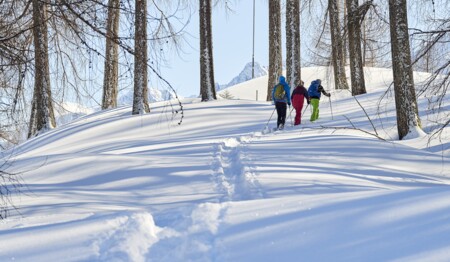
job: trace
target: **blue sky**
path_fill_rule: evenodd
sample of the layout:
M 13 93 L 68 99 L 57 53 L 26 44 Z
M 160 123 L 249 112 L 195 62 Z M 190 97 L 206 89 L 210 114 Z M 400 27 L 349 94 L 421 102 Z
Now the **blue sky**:
M 251 62 L 252 58 L 253 3 L 253 1 L 249 0 L 243 1 L 236 1 L 232 3 L 234 12 L 226 12 L 223 6 L 215 6 L 212 19 L 213 27 L 213 45 L 214 59 L 215 81 L 221 84 L 226 84 L 243 69 L 246 63 Z M 190 45 L 184 45 L 184 52 L 181 58 L 174 53 L 170 61 L 172 67 L 161 70 L 164 75 L 179 93 L 179 95 L 185 96 L 198 95 L 200 81 L 199 77 L 200 73 L 199 64 L 199 45 L 198 12 L 196 8 L 190 23 L 186 29 L 190 36 L 186 37 Z M 262 65 L 268 65 L 268 5 L 266 1 L 257 1 L 255 7 L 256 7 L 255 28 L 255 62 L 259 62 Z

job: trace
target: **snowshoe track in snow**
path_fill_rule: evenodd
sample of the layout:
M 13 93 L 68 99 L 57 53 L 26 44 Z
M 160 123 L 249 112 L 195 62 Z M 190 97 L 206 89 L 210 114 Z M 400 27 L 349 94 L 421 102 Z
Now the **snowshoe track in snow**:
M 156 226 L 154 222 L 151 214 L 144 212 L 125 212 L 115 217 L 111 217 L 102 222 L 111 229 L 104 232 L 93 244 L 94 249 L 97 250 L 98 256 L 95 260 L 102 261 L 146 261 L 146 257 L 148 256 L 148 250 L 154 243 L 158 242 L 158 237 L 157 235 L 161 229 Z
M 173 222 L 173 228 L 163 228 L 160 241 L 152 246 L 149 252 L 153 261 L 186 261 L 186 257 L 190 258 L 188 261 L 217 261 L 221 254 L 221 247 L 220 242 L 216 238 L 220 230 L 220 226 L 228 208 L 226 204 L 218 203 L 202 203 L 191 207 L 193 208 L 189 210 L 184 210 L 184 216 Z
M 252 140 L 252 136 L 242 136 L 238 138 L 227 138 L 217 143 L 214 147 L 214 159 L 212 164 L 213 172 L 213 180 L 218 191 L 223 194 L 221 201 L 227 201 L 244 200 L 262 198 L 264 195 L 261 187 L 258 182 L 255 168 L 252 167 L 250 158 L 245 153 L 245 145 Z

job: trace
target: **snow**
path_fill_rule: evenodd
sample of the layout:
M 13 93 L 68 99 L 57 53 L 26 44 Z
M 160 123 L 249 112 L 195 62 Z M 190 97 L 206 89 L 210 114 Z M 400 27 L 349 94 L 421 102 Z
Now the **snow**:
M 247 81 L 252 79 L 252 70 L 253 68 L 254 77 L 256 78 L 267 75 L 268 74 L 267 69 L 263 67 L 257 62 L 254 63 L 254 69 L 252 62 L 248 62 L 244 67 L 242 71 L 227 84 L 223 85 L 216 85 L 216 90 L 222 90 L 228 87 L 236 85 Z
M 150 88 L 152 87 L 148 88 L 148 101 L 151 102 L 160 102 L 162 101 L 174 99 L 176 96 L 174 92 L 167 90 L 160 90 L 156 88 Z M 118 104 L 123 106 L 124 105 L 132 105 L 133 101 L 133 97 L 134 89 L 130 88 L 121 92 L 120 93 L 118 100 Z
M 426 98 L 418 97 L 423 128 L 428 134 L 397 142 L 395 122 L 395 107 L 392 96 L 379 102 L 393 78 L 389 70 L 368 68 L 366 77 L 368 93 L 357 97 L 371 119 L 383 141 L 369 134 L 374 132 L 371 124 L 349 91 L 332 91 L 331 101 L 324 97 L 320 104 L 320 118 L 314 124 L 308 121 L 310 113 L 307 109 L 300 126 L 292 127 L 288 124 L 285 130 L 263 134 L 263 130 L 273 110 L 271 102 L 253 101 L 256 89 L 265 98 L 267 75 L 226 89 L 241 100 L 220 100 L 201 103 L 199 98 L 183 99 L 185 117 L 181 125 L 171 116 L 167 101 L 153 103 L 151 114 L 131 115 L 131 106 L 92 113 L 34 138 L 3 154 L 9 163 L 8 172 L 20 173 L 27 187 L 24 194 L 14 196 L 13 200 L 21 214 L 11 211 L 10 216 L 0 222 L 0 261 L 450 261 L 450 128 L 444 129 L 440 138 L 429 140 L 439 114 L 427 108 Z M 326 75 L 327 68 L 302 68 L 302 75 L 306 85 L 320 77 L 326 90 L 333 80 Z M 447 96 L 442 107 L 449 109 L 450 100 Z M 272 128 L 276 123 L 275 114 L 269 124 Z M 416 84 L 424 80 L 423 76 L 417 75 Z M 347 117 L 360 130 L 352 129 Z

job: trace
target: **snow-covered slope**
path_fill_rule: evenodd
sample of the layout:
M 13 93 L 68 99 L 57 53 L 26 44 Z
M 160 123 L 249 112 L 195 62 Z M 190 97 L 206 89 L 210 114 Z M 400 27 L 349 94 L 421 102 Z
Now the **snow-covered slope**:
M 0 221 L 0 261 L 356 261 L 450 261 L 450 137 L 447 127 L 439 139 L 430 141 L 425 137 L 396 142 L 392 101 L 384 103 L 383 112 L 378 112 L 378 100 L 387 88 L 380 79 L 385 71 L 373 69 L 368 94 L 357 97 L 373 120 L 380 135 L 392 141 L 384 141 L 356 129 L 332 129 L 323 127 L 351 127 L 346 117 L 359 129 L 373 133 L 372 126 L 354 99 L 346 92 L 333 92 L 332 101 L 322 100 L 319 120 L 315 124 L 308 122 L 309 110 L 304 115 L 302 125 L 273 133 L 263 133 L 267 124 L 274 126 L 273 107 L 269 102 L 245 100 L 224 100 L 202 103 L 195 99 L 184 99 L 184 120 L 179 126 L 179 113 L 172 118 L 167 102 L 152 103 L 152 114 L 132 116 L 130 106 L 94 113 L 35 138 L 10 151 L 8 172 L 21 173 L 26 193 L 13 198 L 22 215 L 12 212 L 8 219 Z M 439 115 L 426 109 L 425 99 L 420 98 L 424 129 L 428 131 L 434 130 Z M 264 79 L 254 79 L 233 94 L 244 98 L 245 90 L 258 87 L 253 83 Z M 310 78 L 326 78 L 325 71 L 315 68 Z M 449 99 L 445 99 L 444 109 L 450 107 Z
M 65 102 L 61 104 L 59 104 L 55 103 L 54 107 L 55 113 L 55 117 L 57 122 L 57 126 L 66 124 L 71 122 L 77 119 L 77 118 L 91 114 L 99 110 L 98 108 L 88 108 L 84 107 L 77 103 L 69 102 Z
M 230 86 L 225 90 L 238 99 L 256 100 L 256 91 L 258 91 L 258 101 L 266 101 L 267 91 L 267 85 L 268 77 L 264 76 L 258 78 L 252 79 L 247 82 Z M 305 83 L 306 89 L 312 81 L 318 79 L 322 79 L 322 85 L 329 91 L 334 89 L 334 78 L 330 67 L 309 67 L 305 68 L 302 68 L 302 79 Z M 368 89 L 375 90 L 381 88 L 385 90 L 387 86 L 391 83 L 393 78 L 392 74 L 392 70 L 381 68 L 365 68 L 365 75 Z M 223 89 L 219 94 L 225 92 Z M 347 72 L 348 77 L 351 72 Z

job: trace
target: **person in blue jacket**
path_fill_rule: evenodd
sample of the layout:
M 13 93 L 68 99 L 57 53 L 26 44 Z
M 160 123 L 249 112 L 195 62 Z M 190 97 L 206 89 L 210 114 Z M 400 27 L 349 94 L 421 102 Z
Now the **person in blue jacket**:
M 312 81 L 310 86 L 308 90 L 308 92 L 310 99 L 313 111 L 310 118 L 310 121 L 313 122 L 319 118 L 319 102 L 321 97 L 321 93 L 328 97 L 330 97 L 331 94 L 330 94 L 326 92 L 321 84 L 321 80 L 317 78 L 317 80 Z
M 277 128 L 281 130 L 282 129 L 284 128 L 285 122 L 286 117 L 287 105 L 291 106 L 290 88 L 284 76 L 280 76 L 279 78 L 279 82 L 278 84 L 274 86 L 272 93 L 272 100 L 274 101 L 276 108 L 278 117 L 277 122 Z

